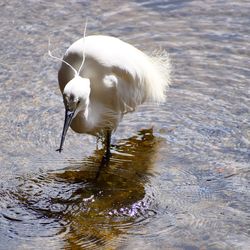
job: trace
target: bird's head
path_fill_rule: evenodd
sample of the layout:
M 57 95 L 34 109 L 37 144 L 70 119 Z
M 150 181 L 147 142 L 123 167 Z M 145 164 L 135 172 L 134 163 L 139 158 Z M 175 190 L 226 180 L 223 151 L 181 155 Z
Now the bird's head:
M 68 82 L 65 87 L 63 93 L 63 97 L 65 108 L 65 117 L 62 135 L 61 138 L 60 149 L 59 147 L 58 151 L 61 152 L 67 131 L 71 123 L 73 118 L 81 111 L 85 112 L 87 109 L 89 104 L 90 88 L 90 80 L 86 78 L 82 78 L 81 76 L 77 75 L 74 78 Z
M 89 103 L 90 89 L 90 80 L 86 78 L 82 78 L 81 76 L 75 76 L 74 78 L 67 83 L 64 89 L 63 94 L 65 109 L 71 111 L 69 112 L 74 112 L 74 114 L 73 118 L 81 111 L 85 111 Z

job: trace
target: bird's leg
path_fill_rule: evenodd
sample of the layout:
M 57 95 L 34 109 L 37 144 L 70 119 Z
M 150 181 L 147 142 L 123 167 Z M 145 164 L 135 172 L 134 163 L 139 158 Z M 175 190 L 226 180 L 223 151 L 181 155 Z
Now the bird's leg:
M 110 149 L 111 143 L 111 131 L 109 130 L 107 130 L 105 139 L 104 144 L 105 149 L 105 153 L 102 159 L 102 165 L 108 163 L 110 159 L 111 153 Z
M 110 159 L 111 153 L 110 149 L 111 143 L 111 131 L 109 130 L 107 130 L 107 134 L 105 140 L 105 145 L 106 149 L 104 150 L 106 150 L 104 156 L 103 154 L 102 160 L 97 173 L 96 175 L 96 179 L 97 181 L 103 168 L 108 165 Z
M 111 131 L 109 130 L 107 130 L 106 141 L 105 146 L 106 144 L 106 149 L 105 156 L 104 156 L 106 159 L 106 161 L 109 161 L 111 154 L 110 148 L 111 144 Z

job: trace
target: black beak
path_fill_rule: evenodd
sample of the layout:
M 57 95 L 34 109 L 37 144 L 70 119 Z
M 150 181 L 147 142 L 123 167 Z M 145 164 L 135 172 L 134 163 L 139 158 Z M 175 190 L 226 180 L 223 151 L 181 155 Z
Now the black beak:
M 61 137 L 61 141 L 59 149 L 55 150 L 61 152 L 62 150 L 63 145 L 67 131 L 70 125 L 74 115 L 75 111 L 76 110 L 72 111 L 71 111 L 67 109 L 65 111 L 65 118 L 64 122 L 63 131 Z

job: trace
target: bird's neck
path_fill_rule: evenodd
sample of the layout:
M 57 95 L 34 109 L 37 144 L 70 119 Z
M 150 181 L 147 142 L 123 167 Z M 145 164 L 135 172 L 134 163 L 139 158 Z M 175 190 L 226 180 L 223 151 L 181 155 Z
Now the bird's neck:
M 89 105 L 87 107 L 84 111 L 79 112 L 72 122 L 71 126 L 73 130 L 79 133 L 87 133 L 93 135 L 99 135 L 104 131 L 108 129 L 112 131 L 113 130 L 115 130 L 118 124 L 122 117 L 122 114 L 113 110 L 103 106 L 104 105 L 98 102 L 92 102 L 90 101 Z
M 89 103 L 86 109 L 85 109 L 83 117 L 84 117 L 84 121 L 86 125 L 86 127 L 90 129 L 91 130 L 99 123 L 100 113 L 100 105 L 97 103 L 89 102 Z

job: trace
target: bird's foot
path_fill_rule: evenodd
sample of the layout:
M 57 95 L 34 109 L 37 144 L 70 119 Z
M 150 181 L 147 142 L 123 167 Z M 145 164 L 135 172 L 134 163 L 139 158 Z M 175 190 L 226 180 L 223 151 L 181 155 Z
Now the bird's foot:
M 62 152 L 62 148 L 58 148 L 57 150 L 56 148 L 56 152 L 62 153 L 60 152 Z

